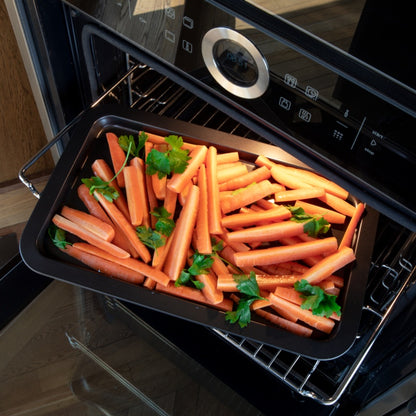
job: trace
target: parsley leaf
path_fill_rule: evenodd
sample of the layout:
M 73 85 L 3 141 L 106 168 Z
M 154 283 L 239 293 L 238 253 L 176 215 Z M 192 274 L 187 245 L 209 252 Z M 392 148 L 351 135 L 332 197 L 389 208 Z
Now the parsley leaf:
M 143 226 L 139 226 L 136 228 L 136 232 L 141 242 L 152 249 L 156 249 L 162 246 L 166 243 L 166 237 L 160 233 L 154 230 L 150 227 Z
M 204 285 L 203 283 L 197 280 L 193 279 L 192 278 L 192 274 L 188 271 L 184 270 L 183 269 L 178 278 L 175 282 L 176 287 L 184 285 L 190 285 L 195 287 L 196 289 L 201 290 L 203 289 Z
M 202 254 L 197 251 L 191 256 L 192 262 L 191 266 L 187 269 L 183 269 L 179 277 L 175 282 L 175 286 L 187 285 L 190 284 L 200 290 L 204 287 L 203 283 L 193 279 L 192 280 L 192 276 L 196 276 L 209 273 L 209 269 L 212 265 L 214 260 L 211 254 Z
M 301 296 L 304 300 L 301 306 L 302 309 L 306 309 L 311 310 L 314 315 L 330 317 L 334 311 L 339 317 L 341 314 L 341 307 L 336 302 L 336 296 L 328 294 L 322 289 L 318 286 L 314 286 L 310 285 L 308 281 L 304 279 L 300 280 L 302 281 L 295 282 L 294 286 L 297 291 L 301 293 Z
M 132 135 L 126 136 L 128 135 L 121 135 L 118 140 L 118 142 L 121 148 L 126 152 L 128 151 L 130 145 L 130 153 L 132 156 L 139 157 L 139 154 L 141 150 L 144 146 L 148 136 L 145 132 L 142 131 L 137 137 L 137 143 L 136 145 L 136 140 L 134 136 Z
M 170 213 L 163 207 L 156 207 L 151 213 L 157 220 L 155 224 L 155 230 L 168 237 L 170 236 L 173 231 L 175 224 L 174 220 L 170 218 L 173 215 Z
M 183 144 L 183 138 L 175 135 L 170 135 L 165 138 L 166 143 L 170 145 L 167 150 L 163 152 L 153 148 L 149 153 L 146 159 L 146 174 L 152 175 L 157 173 L 159 178 L 162 178 L 171 174 L 172 173 L 183 173 L 188 164 L 189 156 L 189 151 L 181 148 Z
M 330 225 L 328 221 L 324 219 L 322 215 L 311 215 L 306 213 L 302 207 L 286 206 L 286 208 L 290 210 L 292 216 L 290 219 L 291 221 L 300 222 L 304 222 L 304 232 L 313 237 L 317 237 L 321 233 L 326 233 L 330 230 Z
M 250 276 L 244 275 L 232 275 L 237 284 L 237 289 L 241 292 L 242 296 L 239 302 L 235 311 L 227 311 L 225 319 L 231 323 L 235 323 L 238 322 L 240 327 L 242 328 L 246 327 L 251 320 L 251 313 L 250 306 L 255 300 L 264 299 L 264 298 L 260 296 L 260 292 L 259 289 L 254 272 L 250 272 Z
M 51 224 L 48 229 L 48 233 L 52 241 L 55 246 L 61 249 L 65 249 L 65 248 L 67 244 L 71 245 L 71 243 L 67 242 L 66 239 L 66 235 L 65 231 L 59 228 L 54 224 Z

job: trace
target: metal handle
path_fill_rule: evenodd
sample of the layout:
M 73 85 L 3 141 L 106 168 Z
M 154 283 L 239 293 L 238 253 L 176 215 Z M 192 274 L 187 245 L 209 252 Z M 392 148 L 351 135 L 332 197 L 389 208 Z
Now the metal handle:
M 32 193 L 38 200 L 40 198 L 40 194 L 34 185 L 26 176 L 27 170 L 31 167 L 48 151 L 62 140 L 63 136 L 71 130 L 78 122 L 87 111 L 99 105 L 104 98 L 105 98 L 138 68 L 140 64 L 136 64 L 109 89 L 100 96 L 84 110 L 80 113 L 70 122 L 49 142 L 27 162 L 23 165 L 18 174 L 19 179 Z

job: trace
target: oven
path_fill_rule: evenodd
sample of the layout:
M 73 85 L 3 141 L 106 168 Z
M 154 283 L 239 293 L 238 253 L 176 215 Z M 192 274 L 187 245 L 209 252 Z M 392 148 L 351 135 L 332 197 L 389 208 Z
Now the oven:
M 316 359 L 217 329 L 198 325 L 105 295 L 95 295 L 100 309 L 108 319 L 103 326 L 119 322 L 143 334 L 143 328 L 187 356 L 248 403 L 247 414 L 299 414 L 305 410 L 317 415 L 413 414 L 415 404 L 415 366 L 414 289 L 416 206 L 412 185 L 416 151 L 412 137 L 416 111 L 415 83 L 413 73 L 410 13 L 403 9 L 397 10 L 390 2 L 325 0 L 282 2 L 232 1 L 223 0 L 134 2 L 68 1 L 26 2 L 6 1 L 50 143 L 21 169 L 20 178 L 38 198 L 39 194 L 28 177 L 29 168 L 46 152 L 54 150 L 57 158 L 69 142 L 74 128 L 88 110 L 111 104 L 239 136 L 278 147 L 348 189 L 377 214 L 377 224 L 360 323 L 353 345 L 338 358 Z M 134 383 L 114 372 L 112 365 L 91 353 L 87 345 L 68 333 L 68 343 L 137 394 Z M 18 258 L 19 265 L 4 272 L 11 282 L 30 272 Z M 157 406 L 152 410 L 161 415 L 165 411 Z M 83 298 L 93 296 L 87 291 L 81 291 Z M 182 355 L 173 355 L 173 360 L 181 361 Z M 217 351 L 215 360 L 209 351 Z

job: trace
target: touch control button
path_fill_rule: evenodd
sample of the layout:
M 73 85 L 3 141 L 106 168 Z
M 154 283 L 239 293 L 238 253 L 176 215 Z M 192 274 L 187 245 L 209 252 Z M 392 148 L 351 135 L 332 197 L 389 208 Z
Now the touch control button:
M 202 55 L 206 66 L 213 77 L 221 86 L 231 93 L 239 97 L 251 99 L 260 97 L 267 89 L 269 84 L 269 72 L 267 62 L 261 53 L 254 44 L 238 32 L 228 28 L 222 27 L 218 27 L 208 31 L 205 35 L 202 41 Z

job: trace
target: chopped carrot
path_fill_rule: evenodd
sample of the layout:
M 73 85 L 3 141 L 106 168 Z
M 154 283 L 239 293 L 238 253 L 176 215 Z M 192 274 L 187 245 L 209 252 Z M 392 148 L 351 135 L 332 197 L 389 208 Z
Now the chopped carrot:
M 217 155 L 216 161 L 217 165 L 223 164 L 226 163 L 230 163 L 239 161 L 240 159 L 239 153 L 236 151 L 232 152 L 229 152 L 218 154 Z
M 278 263 L 296 260 L 300 260 L 306 257 L 318 255 L 324 253 L 331 253 L 337 250 L 337 241 L 335 237 L 328 237 L 326 238 L 308 242 L 304 242 L 291 246 L 279 246 L 262 249 L 258 249 L 245 252 L 236 252 L 234 255 L 235 264 L 239 267 L 244 267 L 258 265 L 258 266 Z
M 103 274 L 136 284 L 142 283 L 144 278 L 143 274 L 125 267 L 101 257 L 98 257 L 81 250 L 76 247 L 69 245 L 61 251 L 78 260 L 92 269 Z
M 137 173 L 139 185 L 139 189 L 140 195 L 139 200 L 142 207 L 142 224 L 146 227 L 150 227 L 151 223 L 150 217 L 148 200 L 146 182 L 145 168 L 145 164 L 143 160 L 138 157 L 134 157 L 130 162 L 130 166 L 135 166 L 137 169 L 136 173 Z
M 200 167 L 198 175 L 198 185 L 200 189 L 200 200 L 197 217 L 195 231 L 195 247 L 198 252 L 204 254 L 210 254 L 212 251 L 212 247 L 210 235 L 209 230 L 208 199 L 207 178 L 206 173 L 206 169 L 204 163 Z
M 204 287 L 201 290 L 204 295 L 211 304 L 217 304 L 221 303 L 224 299 L 223 292 L 217 286 L 217 277 L 211 272 L 206 274 L 202 274 L 195 276 L 199 282 L 203 283 Z
M 308 184 L 300 178 L 294 175 L 287 171 L 283 165 L 279 165 L 275 164 L 270 170 L 271 174 L 275 181 L 290 189 L 297 189 L 302 188 L 313 187 Z
M 282 280 L 284 280 L 288 277 L 266 275 L 262 275 L 256 274 L 256 279 L 258 286 L 260 290 L 264 290 L 269 292 L 275 290 L 277 286 L 281 284 Z M 237 283 L 231 273 L 225 273 L 217 276 L 217 288 L 225 292 L 233 292 L 237 291 Z M 293 277 L 290 278 L 294 279 L 299 280 Z M 293 279 L 292 282 L 293 285 Z
M 118 142 L 118 137 L 113 133 L 107 131 L 106 137 L 109 149 L 113 167 L 114 173 L 118 173 L 122 168 L 125 161 L 126 155 L 124 151 L 120 146 Z M 119 187 L 123 189 L 125 185 L 124 178 L 124 174 L 122 170 L 117 176 L 116 180 Z
M 343 199 L 329 193 L 326 193 L 324 196 L 319 198 L 319 199 L 325 203 L 330 207 L 341 214 L 350 217 L 352 217 L 355 211 L 355 207 L 351 204 Z
M 233 178 L 221 183 L 219 186 L 219 191 L 235 190 L 250 185 L 250 184 L 259 182 L 263 180 L 269 179 L 271 175 L 270 170 L 266 167 L 259 167 L 261 168 L 254 169 L 238 177 Z
M 57 227 L 74 235 L 85 241 L 102 249 L 108 253 L 113 255 L 117 257 L 126 258 L 131 257 L 129 253 L 115 245 L 102 239 L 87 229 L 73 222 L 58 214 L 55 214 L 52 221 Z
M 152 180 L 150 175 L 145 175 L 145 180 L 147 192 L 148 209 L 150 213 L 151 212 L 158 206 L 158 202 L 154 191 L 153 188 Z M 153 143 L 152 143 L 147 140 L 145 143 L 145 160 L 147 160 L 147 157 L 153 147 Z M 150 215 L 149 219 L 151 226 L 154 228 L 156 221 L 155 217 Z
M 112 222 L 98 202 L 90 192 L 88 187 L 84 184 L 78 185 L 77 192 L 78 196 L 85 206 L 90 214 L 111 225 L 112 225 Z
M 208 218 L 209 230 L 211 234 L 221 234 L 223 230 L 221 224 L 221 208 L 219 194 L 219 187 L 217 179 L 217 166 L 216 162 L 217 156 L 217 149 L 213 146 L 209 146 L 206 158 L 207 178 L 208 207 Z
M 167 182 L 167 178 L 168 177 L 164 176 L 160 178 L 157 173 L 151 175 L 152 187 L 152 188 L 156 198 L 159 200 L 164 200 L 166 193 Z M 154 144 L 153 148 L 161 152 L 166 152 L 166 151 L 168 147 L 167 143 L 163 144 Z
M 338 212 L 322 206 L 299 200 L 295 204 L 296 207 L 300 207 L 304 209 L 305 213 L 312 215 L 320 215 L 330 223 L 333 224 L 344 224 L 346 216 Z
M 219 170 L 217 166 L 217 180 L 219 184 L 229 181 L 233 179 L 238 178 L 248 173 L 248 170 L 246 165 L 241 163 L 227 168 L 220 169 Z
M 200 192 L 199 187 L 193 184 L 191 189 L 184 205 L 181 211 L 172 235 L 172 243 L 163 268 L 166 274 L 168 274 L 172 280 L 177 280 L 185 264 L 188 251 L 190 245 L 198 211 Z
M 351 247 L 353 238 L 357 228 L 359 222 L 363 214 L 365 209 L 365 205 L 362 203 L 358 203 L 344 233 L 340 243 L 339 248 L 346 247 Z
M 166 136 L 163 136 L 147 132 L 145 132 L 147 136 L 147 142 L 151 143 L 152 144 L 165 144 L 167 143 L 165 139 Z M 192 151 L 197 145 L 190 143 L 184 141 L 182 146 L 181 149 Z
M 311 187 L 306 188 L 299 188 L 291 190 L 287 190 L 275 193 L 275 202 L 278 203 L 307 199 L 317 198 L 321 197 L 325 195 L 325 191 L 323 188 Z
M 88 213 L 66 206 L 63 206 L 61 210 L 61 215 L 71 221 L 90 231 L 98 237 L 106 241 L 111 242 L 115 236 L 115 232 L 113 226 Z
M 130 217 L 130 220 L 133 226 L 138 226 L 142 224 L 143 218 L 143 208 L 141 186 L 142 185 L 139 180 L 139 167 L 132 165 L 128 166 L 125 166 L 124 171 L 125 188 Z

